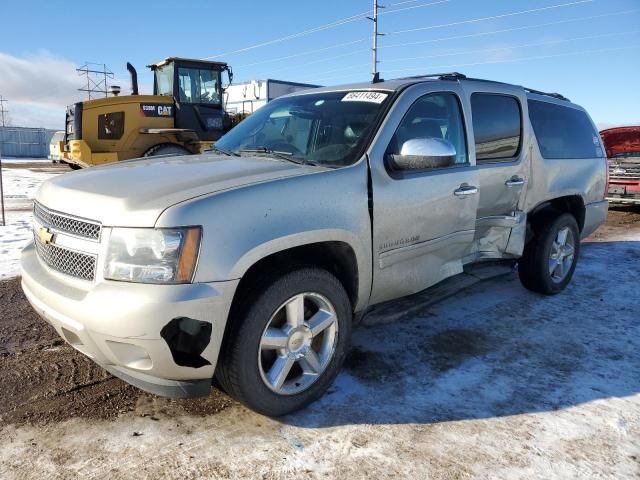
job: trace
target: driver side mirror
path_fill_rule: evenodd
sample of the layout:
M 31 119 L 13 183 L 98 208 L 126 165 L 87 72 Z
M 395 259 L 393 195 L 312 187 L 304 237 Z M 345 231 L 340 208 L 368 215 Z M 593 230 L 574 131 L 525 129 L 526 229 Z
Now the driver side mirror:
M 451 167 L 455 164 L 456 154 L 456 150 L 452 143 L 447 140 L 439 138 L 415 138 L 404 142 L 400 150 L 400 154 L 389 154 L 388 159 L 390 166 L 395 170 L 402 170 L 409 171 Z

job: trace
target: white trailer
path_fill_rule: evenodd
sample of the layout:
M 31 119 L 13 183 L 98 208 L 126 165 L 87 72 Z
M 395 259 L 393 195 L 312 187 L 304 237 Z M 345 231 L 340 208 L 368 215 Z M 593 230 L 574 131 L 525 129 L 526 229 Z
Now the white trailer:
M 225 88 L 224 98 L 226 111 L 231 114 L 250 114 L 268 102 L 276 98 L 287 94 L 306 89 L 319 87 L 319 85 L 314 85 L 280 80 L 268 79 L 262 80 L 254 80 L 230 85 Z

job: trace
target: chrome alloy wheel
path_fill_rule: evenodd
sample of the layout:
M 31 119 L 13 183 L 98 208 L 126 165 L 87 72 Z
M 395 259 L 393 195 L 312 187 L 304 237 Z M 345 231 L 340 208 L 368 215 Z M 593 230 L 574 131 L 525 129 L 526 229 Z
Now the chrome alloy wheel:
M 570 270 L 574 259 L 575 251 L 575 241 L 573 233 L 569 227 L 565 227 L 559 230 L 554 241 L 551 246 L 549 261 L 549 272 L 552 280 L 557 283 L 561 282 L 566 276 Z
M 338 328 L 337 316 L 334 307 L 327 298 L 317 293 L 305 292 L 291 297 L 279 307 L 269 320 L 262 334 L 258 354 L 258 365 L 262 379 L 267 387 L 277 394 L 290 395 L 300 393 L 312 385 L 321 375 L 329 364 L 336 348 Z

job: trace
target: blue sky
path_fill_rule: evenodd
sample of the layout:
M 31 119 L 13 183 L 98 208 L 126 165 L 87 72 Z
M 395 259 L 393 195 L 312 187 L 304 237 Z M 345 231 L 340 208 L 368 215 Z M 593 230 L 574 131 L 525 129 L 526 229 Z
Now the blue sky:
M 239 52 L 235 51 L 365 12 L 371 8 L 370 0 L 276 1 L 268 2 L 140 1 L 97 3 L 73 1 L 33 1 L 26 2 L 4 1 L 0 6 L 0 18 L 5 18 L 0 46 L 0 93 L 8 98 L 13 124 L 61 126 L 63 105 L 77 99 L 80 82 L 73 69 L 87 61 L 106 63 L 116 74 L 115 82 L 125 87 L 128 83 L 125 65 L 128 60 L 137 67 L 143 91 L 151 91 L 151 77 L 144 66 L 168 56 L 214 57 L 232 64 L 237 80 L 267 77 L 324 84 L 335 84 L 370 79 L 370 22 L 363 18 L 297 38 Z M 587 108 L 598 125 L 640 124 L 640 0 L 419 0 L 413 1 L 385 0 L 378 28 L 387 35 L 380 38 L 379 70 L 384 78 L 454 70 L 473 76 L 521 84 L 541 90 L 558 91 Z M 563 4 L 571 5 L 512 15 L 517 12 L 541 9 Z

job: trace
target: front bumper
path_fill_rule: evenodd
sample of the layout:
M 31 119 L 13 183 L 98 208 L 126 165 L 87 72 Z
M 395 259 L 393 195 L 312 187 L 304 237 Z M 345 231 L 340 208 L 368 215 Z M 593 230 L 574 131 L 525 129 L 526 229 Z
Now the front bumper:
M 142 389 L 162 396 L 179 397 L 206 395 L 210 389 L 230 306 L 238 281 L 203 283 L 180 285 L 152 285 L 110 281 L 86 282 L 68 278 L 42 265 L 32 242 L 23 251 L 21 260 L 23 289 L 27 298 L 36 311 L 53 326 L 64 340 L 113 374 Z M 175 326 L 176 322 L 186 321 L 205 326 L 195 335 L 205 335 L 210 338 L 196 337 L 197 342 L 188 343 Z M 199 362 L 188 362 L 189 356 L 199 358 Z
M 61 158 L 68 163 L 73 163 L 85 168 L 92 166 L 119 161 L 118 152 L 101 152 L 103 153 L 92 152 L 91 148 L 87 142 L 83 140 L 70 140 Z
M 608 193 L 606 199 L 613 203 L 625 203 L 640 204 L 640 181 L 632 179 L 621 179 L 618 178 L 610 180 Z

